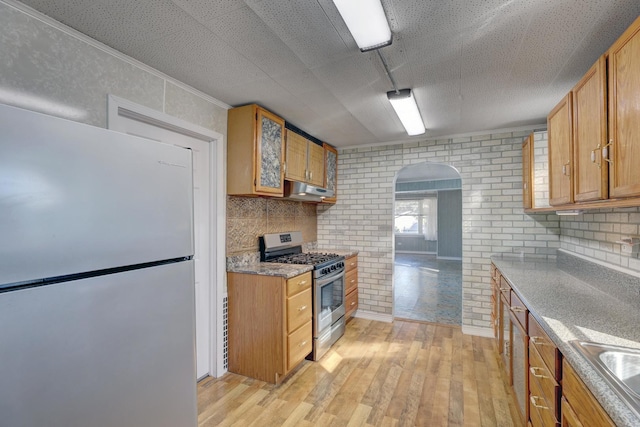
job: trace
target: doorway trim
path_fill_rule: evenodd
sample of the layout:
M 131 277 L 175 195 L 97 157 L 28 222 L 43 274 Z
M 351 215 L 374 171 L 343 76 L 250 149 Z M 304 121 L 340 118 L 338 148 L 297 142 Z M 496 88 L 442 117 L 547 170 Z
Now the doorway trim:
M 210 182 L 210 210 L 212 217 L 209 240 L 211 258 L 209 262 L 210 272 L 209 295 L 210 315 L 209 322 L 210 330 L 215 331 L 214 338 L 210 342 L 209 376 L 216 377 L 222 376 L 226 371 L 224 364 L 224 310 L 223 305 L 226 274 L 226 235 L 225 231 L 226 215 L 226 180 L 225 147 L 223 135 L 217 132 L 113 95 L 108 93 L 107 129 L 112 129 L 117 126 L 118 117 L 126 117 L 202 140 L 210 143 L 210 167 L 215 169 L 209 174 Z

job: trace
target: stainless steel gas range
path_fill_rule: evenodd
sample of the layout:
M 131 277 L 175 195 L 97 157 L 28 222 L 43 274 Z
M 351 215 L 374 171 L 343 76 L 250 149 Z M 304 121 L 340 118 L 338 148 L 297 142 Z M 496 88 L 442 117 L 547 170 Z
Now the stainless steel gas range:
M 261 261 L 268 262 L 313 265 L 313 284 L 312 288 L 313 308 L 313 350 L 311 354 L 312 360 L 317 360 L 344 334 L 345 326 L 345 308 L 344 257 L 336 254 L 311 252 L 302 252 L 302 234 L 298 231 L 284 233 L 266 234 L 259 238 Z

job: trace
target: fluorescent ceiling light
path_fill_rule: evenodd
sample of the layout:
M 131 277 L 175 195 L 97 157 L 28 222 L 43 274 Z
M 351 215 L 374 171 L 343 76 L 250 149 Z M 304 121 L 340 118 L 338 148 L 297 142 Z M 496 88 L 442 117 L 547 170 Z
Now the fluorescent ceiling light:
M 382 6 L 380 0 L 333 0 L 334 3 L 360 49 L 363 52 L 380 48 L 392 44 L 392 36 L 387 19 Z
M 424 134 L 426 130 L 411 89 L 403 89 L 403 90 L 387 92 L 387 96 L 391 104 L 410 137 L 411 136 Z

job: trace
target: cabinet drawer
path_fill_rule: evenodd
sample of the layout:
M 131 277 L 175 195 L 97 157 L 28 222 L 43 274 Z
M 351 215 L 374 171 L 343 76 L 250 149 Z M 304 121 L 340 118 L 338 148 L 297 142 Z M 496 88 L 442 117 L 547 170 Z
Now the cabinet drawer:
M 287 295 L 288 297 L 307 289 L 310 289 L 312 281 L 311 272 L 308 272 L 301 275 L 292 278 L 287 280 L 286 284 L 287 290 Z
M 561 377 L 561 370 L 560 353 L 555 345 L 532 315 L 529 313 L 529 327 L 530 345 L 534 347 L 542 358 L 548 369 L 555 379 L 559 381 Z
M 289 333 L 291 333 L 312 318 L 312 306 L 311 289 L 308 289 L 287 299 L 287 329 Z
M 615 425 L 573 369 L 566 360 L 563 361 L 562 384 L 563 395 L 573 409 L 577 418 L 586 426 L 595 427 L 613 427 Z
M 358 259 L 357 255 L 346 259 L 345 262 L 345 269 L 346 273 L 351 272 L 349 271 L 356 270 L 357 272 L 358 263 Z
M 511 290 L 511 288 L 508 282 L 501 275 L 500 280 L 500 290 L 504 298 L 506 299 L 507 303 L 511 302 L 510 296 Z
M 356 289 L 358 285 L 358 274 L 357 270 L 353 270 L 348 272 L 345 276 L 345 294 L 347 294 Z
M 543 361 L 537 350 L 533 346 L 529 346 L 529 377 L 530 387 L 532 387 L 532 383 L 536 383 L 540 391 L 544 397 L 555 419 L 559 420 L 559 404 L 561 396 L 560 386 L 551 373 Z
M 538 422 L 541 421 L 540 427 L 558 426 L 558 423 L 554 413 L 554 406 L 542 392 L 537 381 L 531 381 L 529 385 L 530 390 L 529 401 L 529 405 L 531 417 L 534 427 L 538 427 Z M 538 417 L 533 416 L 536 413 Z
M 528 312 L 527 308 L 524 304 L 515 293 L 516 292 L 511 291 L 510 309 L 526 333 L 528 330 Z
M 308 322 L 294 332 L 290 334 L 287 339 L 287 370 L 290 370 L 306 357 L 312 350 L 312 323 L 310 319 Z
M 357 288 L 351 292 L 346 295 L 345 299 L 345 303 L 346 315 L 347 317 L 351 315 L 358 307 L 358 293 Z

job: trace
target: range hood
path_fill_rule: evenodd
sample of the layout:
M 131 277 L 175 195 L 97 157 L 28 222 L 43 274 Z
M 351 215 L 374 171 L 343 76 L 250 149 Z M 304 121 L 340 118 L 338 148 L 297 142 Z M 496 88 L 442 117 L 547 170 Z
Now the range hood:
M 285 180 L 284 194 L 284 198 L 294 200 L 312 202 L 322 202 L 323 198 L 330 197 L 334 196 L 334 191 L 304 183 L 295 181 L 289 181 Z

